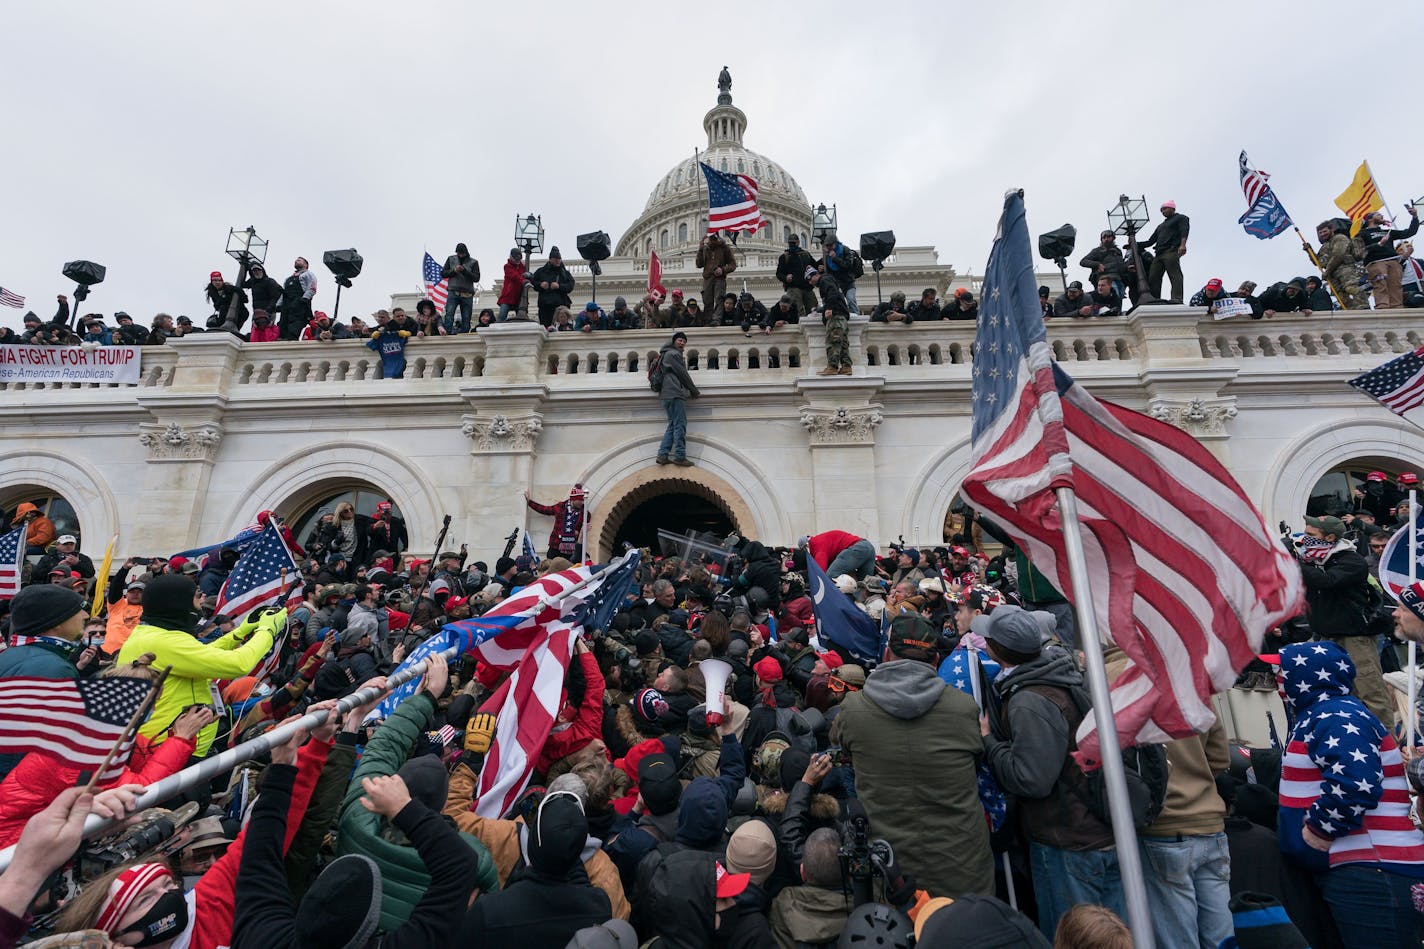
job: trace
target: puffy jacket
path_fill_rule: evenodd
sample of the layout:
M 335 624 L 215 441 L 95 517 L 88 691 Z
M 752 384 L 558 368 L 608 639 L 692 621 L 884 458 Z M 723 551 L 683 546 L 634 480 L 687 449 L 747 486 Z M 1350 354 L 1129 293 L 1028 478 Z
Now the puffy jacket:
M 786 946 L 836 944 L 852 908 L 846 894 L 839 889 L 803 885 L 784 888 L 773 902 L 770 914 L 770 926 L 779 946 Z
M 25 542 L 27 546 L 44 548 L 49 546 L 55 540 L 56 530 L 52 520 L 41 514 L 29 522 L 26 533 Z M 33 503 L 25 502 L 17 507 L 15 516 L 12 522 L 12 526 L 17 526 L 21 518 L 28 514 L 39 510 Z
M 520 839 L 522 821 L 486 818 L 474 813 L 473 806 L 478 778 L 468 765 L 461 763 L 451 773 L 444 812 L 462 833 L 472 835 L 489 851 L 497 877 L 499 887 L 504 886 L 514 871 L 522 862 Z M 631 910 L 618 871 L 609 855 L 599 848 L 584 851 L 583 862 L 590 883 L 607 894 L 613 916 L 628 920 Z
M 266 325 L 258 325 L 255 320 L 247 336 L 248 341 L 254 343 L 262 343 L 279 341 L 281 337 L 280 328 L 269 320 Z
M 182 710 L 191 705 L 212 705 L 213 680 L 237 678 L 248 675 L 271 649 L 278 630 L 285 629 L 286 610 L 262 617 L 257 623 L 244 623 L 216 641 L 204 644 L 187 631 L 171 630 L 141 623 L 131 633 L 116 657 L 116 663 L 123 666 L 146 652 L 155 654 L 154 667 L 173 666 L 148 721 L 138 729 L 140 735 L 160 741 Z M 205 757 L 220 727 L 216 721 L 199 732 L 195 750 L 196 757 Z
M 506 259 L 503 268 L 503 280 L 500 293 L 497 300 L 498 305 L 513 305 L 518 304 L 522 296 L 525 278 L 525 271 L 522 262 L 517 263 L 511 259 Z
M 680 399 L 684 400 L 698 397 L 700 393 L 688 370 L 683 353 L 670 341 L 661 348 L 660 355 L 663 377 L 659 395 L 660 400 Z
M 811 536 L 808 540 L 807 550 L 823 570 L 827 570 L 834 559 L 847 549 L 864 538 L 839 530 L 831 530 Z
M 374 860 L 381 870 L 382 884 L 381 929 L 390 933 L 404 924 L 432 881 L 417 851 L 409 845 L 395 843 L 381 834 L 383 817 L 365 809 L 359 802 L 364 793 L 361 784 L 362 778 L 394 775 L 410 756 L 435 713 L 435 704 L 429 693 L 423 690 L 400 704 L 391 716 L 383 722 L 366 746 L 359 765 L 352 776 L 342 807 L 338 828 L 338 850 L 340 854 L 362 854 Z M 497 889 L 499 884 L 493 860 L 484 845 L 472 835 L 462 832 L 462 837 L 475 853 L 479 863 L 477 887 L 481 892 Z
M 974 699 L 944 684 L 931 665 L 910 660 L 897 660 L 882 664 L 868 677 L 864 690 L 846 696 L 838 718 L 842 747 L 853 756 L 857 794 L 866 807 L 874 834 L 889 840 L 901 865 L 930 893 L 955 896 L 971 892 L 993 894 L 994 873 L 987 826 L 977 790 L 976 763 L 983 751 Z
M 47 754 L 33 753 L 25 756 L 0 785 L 0 849 L 16 843 L 28 819 L 49 805 L 62 790 L 79 784 L 81 770 Z M 149 785 L 180 770 L 185 766 L 195 747 L 194 741 L 173 737 L 157 746 L 140 735 L 136 740 L 126 768 L 121 776 L 98 787 L 104 789 L 130 784 Z

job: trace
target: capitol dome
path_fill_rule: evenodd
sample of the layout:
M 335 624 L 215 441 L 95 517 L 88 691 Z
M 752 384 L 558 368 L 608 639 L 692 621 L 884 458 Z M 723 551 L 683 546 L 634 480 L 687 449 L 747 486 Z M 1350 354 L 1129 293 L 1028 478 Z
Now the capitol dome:
M 746 115 L 732 104 L 729 75 L 715 105 L 702 120 L 707 136 L 706 150 L 680 161 L 662 177 L 649 195 L 644 210 L 618 241 L 617 256 L 645 257 L 650 250 L 657 250 L 661 259 L 695 252 L 706 229 L 708 198 L 698 164 L 701 160 L 717 170 L 747 175 L 757 182 L 760 207 L 770 226 L 752 235 L 740 235 L 740 246 L 782 247 L 790 234 L 800 234 L 804 243 L 809 243 L 811 212 L 807 197 L 795 179 L 778 163 L 743 146 L 743 138 L 747 122 Z

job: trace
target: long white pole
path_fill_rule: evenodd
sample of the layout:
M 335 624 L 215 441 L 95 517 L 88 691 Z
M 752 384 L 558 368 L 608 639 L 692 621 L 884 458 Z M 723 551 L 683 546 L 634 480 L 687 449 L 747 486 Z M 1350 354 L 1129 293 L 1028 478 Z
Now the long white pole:
M 1118 749 L 1119 741 L 1111 704 L 1110 693 L 1089 583 L 1087 566 L 1074 492 L 1069 488 L 1058 488 L 1056 492 L 1074 596 L 1073 600 L 1079 628 L 1079 641 L 1083 649 L 1096 723 L 1121 881 L 1135 949 L 1155 949 L 1155 940 L 1123 765 Z
M 1406 736 L 1406 744 L 1411 750 L 1415 745 L 1416 736 L 1418 689 L 1416 678 L 1417 672 L 1417 644 L 1411 640 L 1408 644 L 1408 674 Z M 1417 508 L 1417 493 L 1412 488 L 1409 493 L 1409 513 L 1407 526 L 1409 547 L 1409 578 L 1411 586 L 1417 581 L 1418 545 L 1418 534 L 1416 526 Z

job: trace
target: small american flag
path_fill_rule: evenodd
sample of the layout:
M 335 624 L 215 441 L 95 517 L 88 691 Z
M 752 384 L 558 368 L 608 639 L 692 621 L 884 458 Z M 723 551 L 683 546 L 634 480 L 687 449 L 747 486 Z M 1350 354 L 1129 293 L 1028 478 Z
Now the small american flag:
M 92 770 L 99 767 L 151 690 L 148 680 L 126 677 L 81 680 L 17 677 L 0 680 L 0 752 L 11 754 L 39 753 L 54 756 L 66 766 Z M 101 785 L 122 775 L 132 747 L 132 736 L 95 781 Z
M 423 279 L 426 297 L 434 303 L 438 310 L 442 311 L 446 304 L 448 295 L 448 280 L 442 276 L 442 268 L 426 251 L 423 262 Z
M 1087 595 L 1099 627 L 1131 660 L 1112 688 L 1113 710 L 1122 743 L 1159 742 L 1206 731 L 1215 721 L 1210 695 L 1230 688 L 1240 670 L 1253 658 L 1266 631 L 1299 612 L 1304 584 L 1297 564 L 1266 528 L 1262 516 L 1210 450 L 1176 427 L 1094 398 L 1052 362 L 1038 300 L 1022 196 L 1008 196 L 986 273 L 973 360 L 972 468 L 962 487 L 971 504 L 1002 526 L 1044 576 L 1076 604 Z M 1074 591 L 1055 489 L 1071 488 L 1076 496 L 1090 583 L 1089 591 Z M 1087 768 L 1101 760 L 1096 717 L 1087 717 L 1078 732 L 1079 760 Z
M 15 308 L 20 308 L 24 306 L 25 302 L 25 298 L 0 286 L 0 305 Z
M 1349 384 L 1369 395 L 1398 415 L 1406 418 L 1408 413 L 1424 405 L 1424 347 L 1419 347 L 1351 380 Z
M 0 599 L 8 599 L 13 597 L 20 591 L 25 547 L 24 541 L 27 533 L 27 525 L 22 525 L 0 537 Z
M 215 612 L 231 616 L 242 616 L 254 609 L 272 603 L 280 597 L 284 583 L 283 569 L 289 578 L 299 576 L 295 562 L 276 524 L 269 522 L 260 539 L 245 550 L 220 590 Z M 291 585 L 284 602 L 276 605 L 289 606 L 300 600 L 302 595 L 302 584 L 298 582 Z
M 700 163 L 707 184 L 709 199 L 709 213 L 707 229 L 708 234 L 723 231 L 736 231 L 754 232 L 768 225 L 758 206 L 758 185 L 753 179 L 745 175 L 719 172 L 705 163 Z

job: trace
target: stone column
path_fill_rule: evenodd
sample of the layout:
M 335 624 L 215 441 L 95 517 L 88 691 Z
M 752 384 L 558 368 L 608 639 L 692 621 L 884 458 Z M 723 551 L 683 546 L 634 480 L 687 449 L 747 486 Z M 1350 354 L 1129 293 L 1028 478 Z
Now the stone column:
M 462 417 L 462 431 L 471 441 L 471 489 L 463 498 L 464 536 L 503 537 L 513 528 L 526 526 L 528 514 L 523 495 L 532 487 L 534 453 L 543 425 L 541 410 L 548 388 L 539 384 L 505 388 L 493 396 L 485 391 L 461 390 L 473 410 Z M 535 542 L 541 548 L 542 539 Z
M 874 431 L 883 421 L 882 405 L 872 400 L 886 383 L 883 377 L 836 377 L 798 379 L 796 387 L 805 400 L 800 412 L 801 424 L 807 433 L 812 463 L 812 523 L 799 526 L 803 533 L 840 529 L 872 539 L 880 536 L 879 511 L 875 473 Z
M 1145 389 L 1146 413 L 1157 419 L 1179 427 L 1200 440 L 1225 464 L 1230 464 L 1229 432 L 1228 423 L 1238 416 L 1236 397 L 1225 392 L 1239 371 L 1235 363 L 1203 357 L 1201 338 L 1204 322 L 1209 332 L 1212 322 L 1202 308 L 1181 306 L 1148 306 L 1137 309 L 1127 320 L 1136 337 L 1137 354 L 1141 363 L 1140 379 Z

